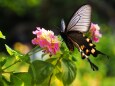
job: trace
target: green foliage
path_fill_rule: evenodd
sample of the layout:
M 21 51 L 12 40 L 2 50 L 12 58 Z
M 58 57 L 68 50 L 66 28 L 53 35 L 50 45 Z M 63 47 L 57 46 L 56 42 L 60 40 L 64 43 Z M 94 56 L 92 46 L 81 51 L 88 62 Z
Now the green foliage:
M 30 9 L 37 6 L 41 3 L 41 0 L 9 0 L 11 1 L 7 0 L 2 0 L 4 1 L 0 0 L 0 7 L 6 8 L 14 12 L 19 15 L 21 15 L 25 14 L 28 10 L 29 9 Z
M 108 59 L 102 57 L 104 56 L 100 56 L 100 58 L 93 58 L 91 55 L 90 58 L 100 67 L 99 72 L 94 72 L 92 71 L 88 62 L 81 60 L 80 55 L 80 54 L 76 53 L 79 51 L 76 49 L 75 48 L 74 52 L 70 52 L 66 46 L 64 42 L 62 42 L 61 47 L 61 51 L 57 54 L 52 56 L 48 59 L 44 61 L 40 60 L 37 60 L 31 61 L 29 57 L 37 52 L 41 51 L 41 48 L 37 46 L 28 53 L 25 55 L 21 54 L 18 52 L 12 49 L 7 45 L 5 45 L 7 51 L 9 55 L 7 56 L 1 55 L 0 64 L 0 85 L 3 86 L 13 85 L 18 86 L 29 86 L 33 85 L 42 86 L 56 86 L 54 85 L 53 84 L 53 80 L 54 82 L 56 78 L 63 83 L 64 86 L 72 85 L 75 86 L 77 82 L 78 83 L 80 82 L 82 83 L 81 86 L 88 85 L 86 86 L 90 86 L 89 83 L 93 83 L 89 81 L 91 79 L 95 81 L 96 78 L 98 83 L 99 81 L 103 81 L 99 84 L 103 86 L 106 84 L 109 85 L 114 85 L 114 83 L 112 84 L 109 82 L 112 80 L 114 81 L 114 77 L 113 79 L 109 78 L 104 79 L 108 72 L 111 73 L 107 75 L 111 76 L 114 75 L 114 61 L 115 59 L 111 57 L 115 56 L 114 48 L 115 48 L 113 37 L 110 37 L 110 34 L 106 34 L 106 36 L 105 36 L 101 39 L 99 44 L 95 44 L 97 45 L 97 49 L 109 55 L 111 59 L 110 58 L 111 63 L 105 62 L 107 63 L 104 63 L 105 59 L 108 60 Z M 27 67 L 23 71 L 19 70 L 19 69 L 23 67 Z M 114 47 L 112 49 L 110 46 L 110 45 Z M 101 77 L 97 79 L 96 76 Z M 42 58 L 44 58 L 44 55 L 42 55 Z M 105 38 L 109 37 L 108 40 Z M 77 74 L 77 78 L 76 80 L 76 76 Z M 108 50 L 108 52 L 105 51 Z M 87 73 L 90 72 L 90 74 Z M 87 79 L 85 78 L 86 76 L 87 78 Z M 102 42 L 105 41 L 104 43 Z M 108 66 L 109 68 L 106 67 Z M 76 62 L 77 64 L 75 64 Z M 77 65 L 77 69 L 76 66 Z M 61 84 L 60 86 L 62 86 Z
M 12 85 L 19 86 L 23 86 L 21 85 L 27 86 L 29 85 L 30 86 L 31 82 L 31 76 L 27 73 L 26 72 L 24 73 L 21 71 L 20 70 L 16 71 L 17 68 L 15 68 L 19 66 L 18 65 L 23 63 L 24 66 L 26 66 L 28 65 L 24 65 L 26 64 L 24 63 L 29 64 L 27 63 L 26 62 L 28 62 L 28 58 L 29 59 L 27 55 L 23 55 L 12 49 L 7 45 L 5 44 L 6 49 L 8 53 L 10 56 L 2 56 L 1 54 L 0 65 L 0 84 L 3 86 L 3 85 L 6 86 Z M 15 73 L 15 72 L 19 72 L 20 73 Z M 3 37 L 3 35 L 0 36 Z M 28 78 L 28 79 L 25 78 L 29 77 Z M 30 83 L 27 82 L 30 81 Z M 11 57 L 13 58 L 8 58 Z
M 7 45 L 5 45 L 6 49 L 9 54 L 10 55 L 4 56 L 0 54 L 0 86 L 7 86 L 12 85 L 17 86 L 21 85 L 28 86 L 36 85 L 36 84 L 40 86 L 47 86 L 50 81 L 50 80 L 53 81 L 53 79 L 58 78 L 65 85 L 71 84 L 72 83 L 73 84 L 69 86 L 93 86 L 91 85 L 100 86 L 113 86 L 115 85 L 114 81 L 115 81 L 114 75 L 115 77 L 115 57 L 115 41 L 114 39 L 115 35 L 111 33 L 112 31 L 110 27 L 106 24 L 102 24 L 102 21 L 104 23 L 109 20 L 106 15 L 103 15 L 105 12 L 95 12 L 92 9 L 93 17 L 93 21 L 95 21 L 99 23 L 101 23 L 101 29 L 104 34 L 102 38 L 99 43 L 96 44 L 96 48 L 101 51 L 110 56 L 109 60 L 105 58 L 106 57 L 100 55 L 96 58 L 90 56 L 90 59 L 99 67 L 99 71 L 95 72 L 92 71 L 89 64 L 86 60 L 81 60 L 79 52 L 76 48 L 74 52 L 69 52 L 69 51 L 64 43 L 62 45 L 61 49 L 62 53 L 57 54 L 59 55 L 53 56 L 45 61 L 36 60 L 31 63 L 30 56 L 42 50 L 38 47 L 31 52 L 25 55 L 21 54 L 18 52 L 12 49 Z M 36 18 L 37 22 L 42 22 L 42 25 L 47 24 L 51 27 L 51 25 L 55 25 L 60 22 L 60 18 L 64 17 L 64 19 L 69 20 L 70 16 L 76 9 L 77 8 L 81 6 L 81 4 L 85 4 L 88 2 L 85 0 L 58 0 L 48 0 L 19 0 L 0 0 L 0 7 L 2 7 L 3 11 L 1 14 L 3 13 L 3 14 L 7 12 L 10 15 L 12 13 L 14 17 L 14 14 L 23 16 L 24 15 L 31 17 L 28 15 L 34 16 L 34 21 Z M 91 2 L 94 9 L 102 9 L 104 8 L 99 8 L 97 4 L 96 6 L 95 0 L 94 2 Z M 20 71 L 18 66 L 22 67 L 23 66 L 27 68 L 26 72 L 25 73 L 21 71 Z M 0 32 L 0 38 L 5 39 L 5 36 Z M 75 80 L 76 74 L 77 71 L 77 77 Z M 51 83 L 52 86 L 57 86 L 52 84 L 52 82 Z M 110 7 L 109 10 L 112 6 L 110 3 Z M 103 0 L 105 4 L 107 2 Z M 57 85 L 58 86 L 64 86 L 62 85 Z M 95 4 L 96 8 L 93 6 Z M 64 10 L 68 8 L 70 9 L 66 10 Z M 42 75 L 44 76 L 42 78 L 41 74 Z M 8 18 L 8 15 L 6 14 L 6 15 Z M 43 56 L 42 59 L 45 54 L 41 56 Z M 108 1 L 110 2 L 114 1 L 112 0 L 113 1 Z M 108 11 L 110 13 L 111 13 L 111 9 L 110 12 Z M 101 16 L 100 14 L 102 14 L 102 17 Z M 10 76 L 6 75 L 9 74 Z M 89 2 L 92 0 L 88 1 Z
M 0 38 L 5 39 L 5 37 L 0 30 Z
M 4 55 L 0 60 L 0 84 L 2 85 L 23 86 L 32 86 L 30 85 L 44 86 L 42 85 L 48 86 L 46 85 L 51 86 L 52 84 L 52 82 L 55 77 L 63 82 L 64 85 L 68 85 L 72 83 L 74 80 L 76 76 L 76 66 L 72 60 L 71 57 L 70 53 L 65 44 L 66 43 L 62 43 L 61 49 L 62 50 L 55 55 L 52 55 L 51 58 L 48 59 L 44 61 L 40 60 L 36 60 L 32 61 L 30 60 L 30 56 L 36 53 L 37 52 L 41 51 L 41 48 L 37 46 L 28 53 L 25 55 L 22 54 L 12 49 L 7 45 L 5 44 L 6 49 L 9 55 L 4 57 Z M 18 69 L 22 68 L 25 67 L 27 68 L 23 70 L 20 70 Z M 40 57 L 44 58 L 45 55 L 44 54 Z M 61 53 L 64 52 L 65 54 Z M 19 66 L 20 64 L 20 68 Z
M 29 69 L 29 73 L 32 77 L 33 81 L 31 82 L 34 83 L 38 85 L 41 84 L 46 80 L 47 80 L 47 79 L 51 74 L 54 68 L 55 67 L 51 64 L 47 62 L 37 60 L 33 62 L 32 63 Z
M 22 60 L 28 62 L 29 62 L 30 59 L 28 55 L 23 55 L 16 51 L 12 49 L 7 45 L 5 44 L 6 49 L 10 56 L 14 57 L 18 60 Z
M 13 75 L 12 73 L 10 80 L 11 78 L 11 84 L 9 85 L 16 86 L 31 86 L 32 85 L 31 80 L 32 82 L 32 79 L 30 75 L 31 74 L 25 73 L 14 73 Z
M 61 62 L 61 70 L 57 75 L 57 76 L 61 81 L 62 79 L 62 81 L 65 86 L 71 84 L 76 77 L 76 66 L 71 60 L 67 59 L 65 59 L 63 58 Z
M 9 47 L 9 46 L 5 44 L 6 49 L 9 54 L 9 55 L 14 56 L 22 56 L 22 55 L 18 53 L 14 50 Z

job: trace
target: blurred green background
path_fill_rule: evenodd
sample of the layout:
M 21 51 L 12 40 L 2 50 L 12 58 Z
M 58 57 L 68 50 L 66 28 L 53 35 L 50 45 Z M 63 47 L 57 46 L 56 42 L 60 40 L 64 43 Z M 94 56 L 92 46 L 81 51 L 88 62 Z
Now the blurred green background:
M 6 43 L 11 46 L 11 47 L 16 49 L 23 53 L 27 53 L 24 51 L 29 51 L 32 47 L 31 43 L 31 39 L 34 37 L 32 33 L 32 31 L 36 29 L 36 27 L 43 27 L 47 29 L 51 29 L 52 30 L 57 34 L 59 33 L 58 28 L 60 28 L 60 21 L 63 17 L 67 25 L 73 13 L 80 7 L 85 4 L 90 4 L 92 7 L 92 22 L 97 23 L 98 23 L 101 28 L 101 32 L 104 36 L 99 40 L 101 41 L 95 45 L 97 45 L 97 49 L 101 51 L 106 53 L 110 57 L 109 60 L 103 56 L 99 56 L 96 58 L 90 57 L 99 67 L 100 70 L 95 72 L 91 70 L 90 66 L 89 65 L 86 60 L 81 60 L 80 55 L 77 58 L 77 63 L 76 61 L 77 69 L 77 75 L 76 79 L 72 84 L 71 86 L 115 86 L 115 37 L 115 0 L 0 0 L 0 29 L 6 37 L 7 38 L 5 41 L 1 39 L 0 44 L 0 52 L 5 52 L 5 48 L 4 48 L 3 44 Z M 61 83 L 57 80 L 56 82 L 57 86 L 61 86 Z

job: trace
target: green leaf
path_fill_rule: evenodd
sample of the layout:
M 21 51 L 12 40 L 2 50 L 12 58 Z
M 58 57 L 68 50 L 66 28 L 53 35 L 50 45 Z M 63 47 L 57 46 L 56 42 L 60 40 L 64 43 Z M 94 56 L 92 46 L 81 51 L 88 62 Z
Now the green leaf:
M 36 60 L 37 61 L 33 61 L 31 65 L 30 64 L 29 72 L 31 75 L 33 79 L 33 83 L 37 84 L 38 85 L 42 84 L 44 81 L 49 80 L 47 78 L 50 76 L 53 70 L 54 66 L 53 65 L 49 63 L 44 61 Z
M 0 60 L 0 74 L 2 71 L 2 67 L 6 62 L 6 58 L 1 55 Z
M 5 37 L 0 30 L 0 38 L 5 39 Z
M 3 57 L 1 57 L 0 60 L 0 73 L 1 75 L 3 65 L 6 63 L 6 59 Z
M 23 61 L 17 61 L 13 60 L 16 58 L 8 58 L 7 62 L 6 62 L 2 68 L 2 70 L 4 70 L 6 72 L 28 72 L 29 66 L 29 64 Z
M 9 46 L 5 44 L 6 49 L 9 54 L 12 55 L 19 55 L 17 56 L 22 55 L 18 53 L 14 50 L 9 47 Z
M 29 58 L 29 56 L 27 55 L 23 55 L 12 49 L 7 45 L 5 44 L 6 49 L 9 54 L 14 57 L 18 60 L 20 59 L 25 60 L 28 60 Z M 26 57 L 27 57 L 28 58 L 26 58 Z M 25 58 L 25 59 L 24 59 L 24 58 Z
M 8 83 L 10 80 L 10 73 L 4 73 L 3 71 L 2 75 L 2 79 L 6 80 Z
M 1 67 L 5 64 L 7 60 L 6 59 L 2 59 L 4 60 L 0 61 L 0 65 Z
M 70 59 L 65 59 L 63 58 L 61 62 L 61 71 L 56 75 L 58 79 L 62 80 L 62 81 L 64 85 L 64 86 L 68 85 L 72 83 L 76 76 L 76 66 L 73 61 L 69 60 Z
M 3 82 L 4 81 L 0 80 L 0 86 L 4 86 Z
M 76 57 L 72 56 L 72 61 L 77 61 Z
M 9 86 L 10 84 L 10 82 L 5 79 L 3 75 L 0 75 L 1 79 L 0 77 L 0 86 Z
M 52 63 L 54 66 L 56 63 L 58 58 L 49 58 L 51 59 L 47 59 L 46 62 Z
M 28 73 L 24 72 L 26 73 L 15 73 L 11 75 L 11 86 L 33 86 L 31 85 L 32 83 L 31 84 L 32 78 L 31 77 Z
M 19 57 L 24 61 L 28 63 L 30 63 L 30 56 L 27 54 Z
M 2 74 L 0 72 L 0 82 L 2 79 Z M 1 85 L 0 84 L 0 86 L 1 86 Z

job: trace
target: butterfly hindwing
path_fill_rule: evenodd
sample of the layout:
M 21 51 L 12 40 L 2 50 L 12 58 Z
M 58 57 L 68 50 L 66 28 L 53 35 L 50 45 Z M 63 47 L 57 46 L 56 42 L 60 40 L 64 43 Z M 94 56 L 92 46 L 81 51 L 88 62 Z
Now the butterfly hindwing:
M 76 44 L 75 44 L 76 42 L 79 49 L 80 52 L 82 52 L 87 56 L 89 56 L 91 54 L 95 57 L 97 57 L 98 54 L 103 54 L 103 53 L 97 50 L 96 50 L 95 46 L 96 48 L 95 44 L 93 44 L 91 39 L 85 36 L 83 33 L 76 31 L 72 32 L 74 31 L 70 31 L 69 33 L 68 31 L 68 38 L 72 41 L 75 46 Z

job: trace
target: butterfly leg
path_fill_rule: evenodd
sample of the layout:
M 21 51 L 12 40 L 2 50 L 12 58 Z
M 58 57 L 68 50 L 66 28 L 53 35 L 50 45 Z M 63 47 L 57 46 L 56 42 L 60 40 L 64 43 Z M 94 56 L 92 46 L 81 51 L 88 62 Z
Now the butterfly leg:
M 85 59 L 86 58 L 90 64 L 90 65 L 93 70 L 93 71 L 98 70 L 98 67 L 93 63 L 91 61 L 88 57 L 89 56 L 85 55 L 85 53 L 81 50 L 80 50 L 82 58 L 83 59 Z
M 91 67 L 93 70 L 93 71 L 98 70 L 98 68 L 95 64 L 91 62 L 89 58 L 87 58 L 88 62 L 90 63 Z

